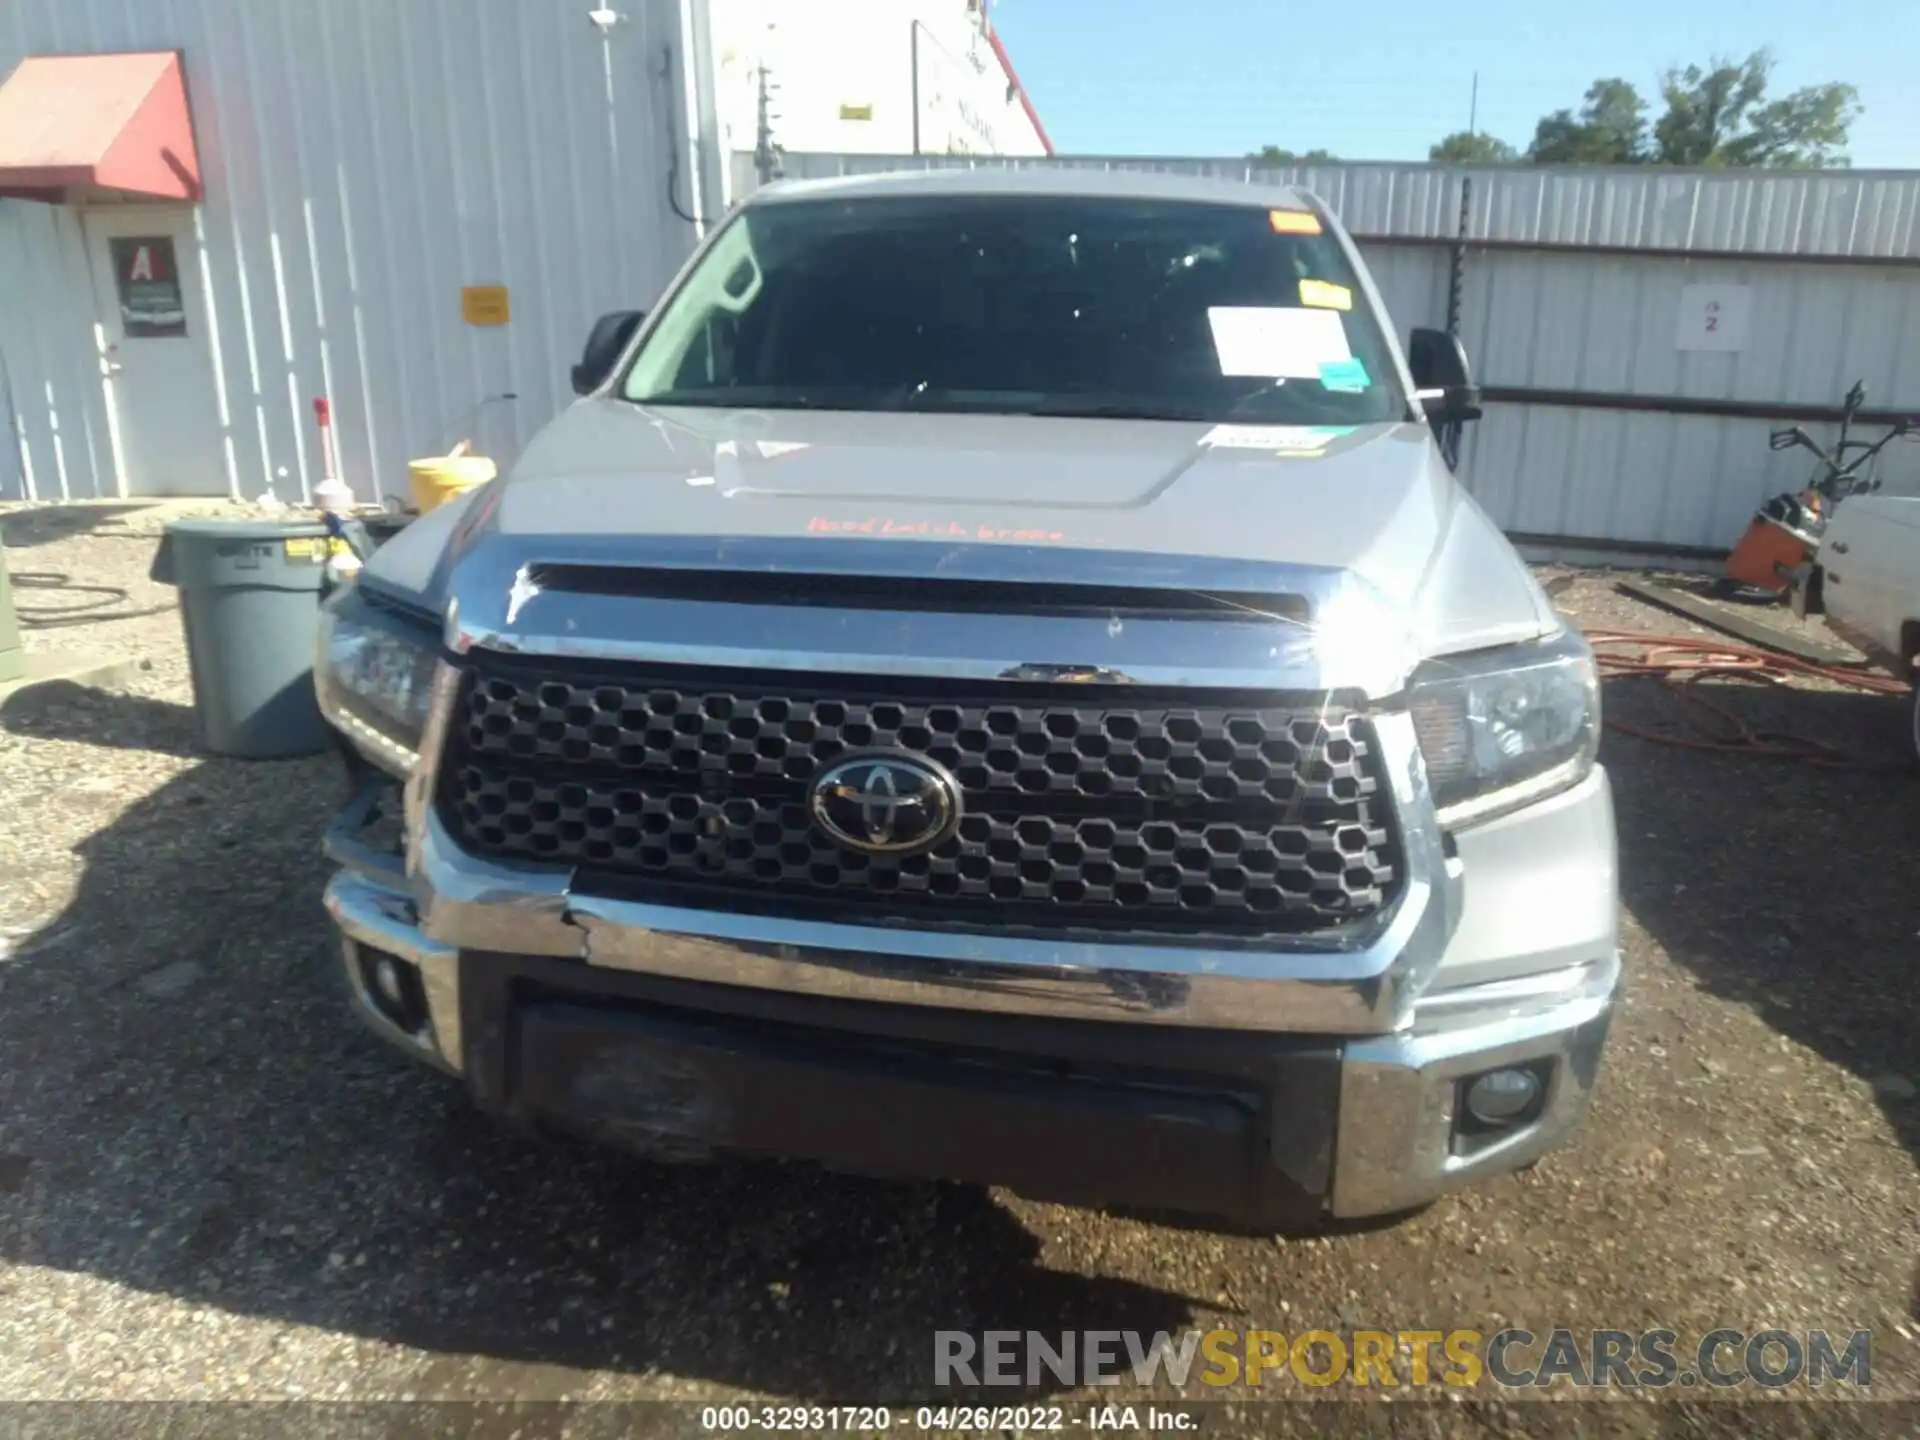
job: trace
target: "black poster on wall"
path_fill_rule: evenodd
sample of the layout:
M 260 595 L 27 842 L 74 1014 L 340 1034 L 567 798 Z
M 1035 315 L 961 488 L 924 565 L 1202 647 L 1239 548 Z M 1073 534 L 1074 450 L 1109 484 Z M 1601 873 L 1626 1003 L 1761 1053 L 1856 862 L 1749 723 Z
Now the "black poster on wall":
M 110 238 L 110 248 L 120 305 L 124 335 L 129 338 L 161 338 L 187 335 L 184 304 L 172 238 L 168 236 Z

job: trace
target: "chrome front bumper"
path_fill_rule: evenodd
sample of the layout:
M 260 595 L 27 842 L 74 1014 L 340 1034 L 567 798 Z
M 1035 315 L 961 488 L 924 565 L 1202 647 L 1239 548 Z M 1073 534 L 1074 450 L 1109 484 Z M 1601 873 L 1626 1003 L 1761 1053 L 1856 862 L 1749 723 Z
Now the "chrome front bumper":
M 1451 995 L 1438 1014 L 1423 1013 L 1407 1033 L 1351 1042 L 1345 1047 L 1331 1212 L 1349 1217 L 1391 1213 L 1426 1203 L 1449 1190 L 1526 1165 L 1566 1140 L 1588 1110 L 1600 1059 L 1622 983 L 1618 952 L 1601 961 L 1516 981 L 1495 982 Z M 1467 1076 L 1545 1061 L 1551 1074 L 1543 1112 L 1529 1124 L 1469 1152 L 1456 1148 L 1457 1105 Z
M 1454 854 L 1420 879 L 1416 905 L 1404 901 L 1367 946 L 1285 953 L 1063 944 L 1010 951 L 973 936 L 795 922 L 616 902 L 567 893 L 564 875 L 540 876 L 483 865 L 457 851 L 428 807 L 410 811 L 407 864 L 356 849 L 349 824 L 337 827 L 328 847 L 343 868 L 326 890 L 359 1015 L 391 1042 L 455 1075 L 468 1068 L 462 1032 L 461 951 L 542 956 L 581 965 L 580 975 L 623 974 L 705 982 L 803 997 L 1093 1022 L 1267 1032 L 1277 1043 L 1320 1035 L 1339 1050 L 1338 1104 L 1325 1209 L 1337 1216 L 1381 1215 L 1417 1206 L 1452 1188 L 1526 1164 L 1565 1139 L 1585 1113 L 1621 980 L 1615 933 L 1611 803 L 1603 772 L 1569 793 L 1459 837 Z M 1551 1075 L 1537 1118 L 1487 1143 L 1463 1144 L 1455 1115 L 1464 1078 L 1490 1069 L 1536 1062 Z M 370 946 L 419 968 L 428 1019 L 411 1035 L 389 1021 L 365 991 L 360 952 Z

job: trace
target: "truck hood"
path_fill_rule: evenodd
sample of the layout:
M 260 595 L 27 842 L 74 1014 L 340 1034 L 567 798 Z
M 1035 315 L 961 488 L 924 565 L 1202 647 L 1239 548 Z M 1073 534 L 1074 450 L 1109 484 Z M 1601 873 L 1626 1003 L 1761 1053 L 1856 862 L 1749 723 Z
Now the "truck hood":
M 603 398 L 576 403 L 538 435 L 511 474 L 462 514 L 428 516 L 378 552 L 367 578 L 442 609 L 456 567 L 471 563 L 495 576 L 535 563 L 670 565 L 676 568 L 1062 581 L 1258 593 L 1305 571 L 1334 572 L 1361 582 L 1406 621 L 1424 655 L 1538 636 L 1556 627 L 1550 606 L 1503 538 L 1448 473 L 1423 425 L 1350 427 L 1214 426 L 1201 423 L 1047 417 L 649 408 Z

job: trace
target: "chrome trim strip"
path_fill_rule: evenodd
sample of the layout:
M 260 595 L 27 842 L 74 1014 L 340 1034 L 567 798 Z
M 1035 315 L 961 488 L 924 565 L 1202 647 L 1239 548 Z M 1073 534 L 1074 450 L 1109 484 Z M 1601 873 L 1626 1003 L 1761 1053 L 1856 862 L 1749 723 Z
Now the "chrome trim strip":
M 411 881 L 417 881 L 421 866 L 421 840 L 431 815 L 448 725 L 458 700 L 462 673 L 443 658 L 436 664 L 432 677 L 427 720 L 423 727 L 419 760 L 403 782 L 403 812 L 407 841 L 406 871 Z
M 1310 622 L 1277 615 L 1266 625 L 1239 616 L 1212 624 L 1192 618 L 1024 617 L 1012 625 L 964 612 L 878 612 L 832 608 L 733 604 L 526 588 L 521 579 L 538 564 L 634 562 L 629 542 L 618 554 L 578 536 L 553 538 L 541 549 L 484 538 L 461 561 L 458 604 L 449 606 L 443 629 L 444 646 L 458 656 L 480 648 L 505 654 L 798 672 L 998 680 L 1059 668 L 1118 671 L 1140 685 L 1323 693 L 1349 689 L 1377 700 L 1399 692 L 1418 658 L 1404 607 L 1352 573 L 1302 565 L 1260 566 L 1258 586 L 1306 600 Z M 1195 568 L 1195 589 L 1243 589 L 1230 563 Z M 1112 558 L 1065 551 L 1046 557 L 1062 576 Z M 729 543 L 744 556 L 752 542 Z
M 810 650 L 801 655 L 790 649 L 597 637 L 533 636 L 462 624 L 454 634 L 449 646 L 459 655 L 480 647 L 504 654 L 821 674 L 863 674 L 873 672 L 873 655 L 859 650 Z M 1269 639 L 1257 650 L 1250 646 L 1243 663 L 1199 665 L 1190 660 L 1160 664 L 1136 661 L 1124 667 L 1128 680 L 1139 685 L 1183 688 L 1325 690 L 1324 674 L 1298 644 L 1280 648 Z M 943 653 L 902 655 L 889 660 L 888 675 L 903 679 L 1005 680 L 1053 667 L 1057 662 L 1036 653 L 1031 638 L 1024 649 L 966 656 Z M 1398 683 L 1383 672 L 1354 676 L 1348 686 L 1375 698 L 1391 693 Z
M 1424 993 L 1416 1006 L 1416 1030 L 1425 1033 L 1465 1023 L 1481 1023 L 1498 1016 L 1519 1017 L 1569 1002 L 1591 993 L 1597 985 L 1604 989 L 1619 970 L 1617 956 L 1611 955 L 1530 975 Z
M 323 838 L 322 849 L 327 858 L 343 868 L 389 885 L 404 886 L 406 876 L 404 856 L 380 852 L 360 839 L 360 834 L 371 821 L 380 802 L 390 790 L 397 795 L 399 788 L 369 779 L 363 783 L 330 825 Z
M 1428 1000 L 1419 1005 L 1412 1031 L 1353 1042 L 1345 1049 L 1331 1211 L 1342 1218 L 1391 1213 L 1421 1205 L 1459 1186 L 1518 1168 L 1564 1141 L 1589 1109 L 1600 1056 L 1621 986 L 1621 964 L 1616 954 L 1603 961 L 1528 981 L 1470 987 L 1434 1010 Z M 1466 1154 L 1454 1153 L 1455 1094 L 1462 1076 L 1548 1058 L 1556 1062 L 1544 1112 L 1525 1128 Z M 1490 1017 L 1477 1025 L 1446 1024 L 1461 1013 L 1473 990 Z M 1552 1003 L 1515 1004 L 1516 988 L 1530 985 L 1536 1002 L 1558 989 L 1560 998 Z

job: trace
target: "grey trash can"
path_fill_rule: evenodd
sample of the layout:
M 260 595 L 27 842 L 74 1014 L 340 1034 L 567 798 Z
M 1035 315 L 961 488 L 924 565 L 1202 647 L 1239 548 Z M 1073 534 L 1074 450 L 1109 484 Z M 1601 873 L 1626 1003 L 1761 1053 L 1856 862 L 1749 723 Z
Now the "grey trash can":
M 318 710 L 312 675 L 320 595 L 329 545 L 325 526 L 317 522 L 182 520 L 166 525 L 150 578 L 177 587 L 203 743 L 215 753 L 245 758 L 283 758 L 317 753 L 331 746 L 330 733 Z

